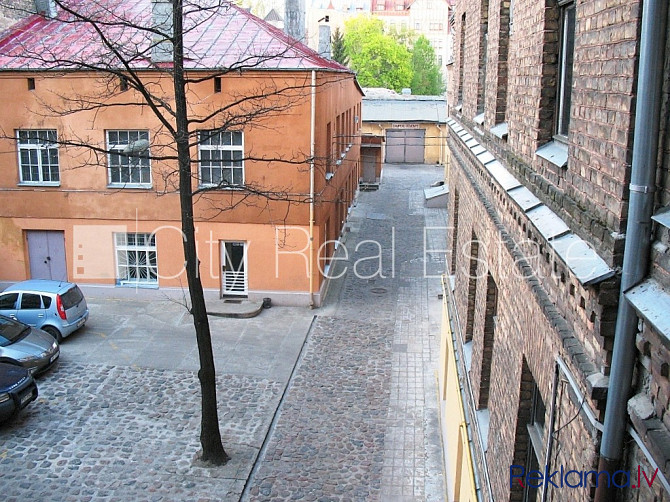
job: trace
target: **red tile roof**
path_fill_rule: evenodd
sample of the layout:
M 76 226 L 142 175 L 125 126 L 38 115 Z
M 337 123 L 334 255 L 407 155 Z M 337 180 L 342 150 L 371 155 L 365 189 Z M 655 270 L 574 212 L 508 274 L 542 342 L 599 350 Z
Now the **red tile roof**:
M 231 3 L 214 0 L 186 0 L 184 27 L 186 69 L 200 69 L 251 68 L 289 70 L 293 69 L 353 72 L 338 63 L 320 56 L 317 52 L 294 40 L 280 30 Z M 0 34 L 0 71 L 64 69 L 84 70 L 103 65 L 120 67 L 119 59 L 112 56 L 91 23 L 85 22 L 60 9 L 56 20 L 33 15 Z M 63 4 L 98 21 L 96 25 L 119 52 L 131 58 L 131 66 L 137 69 L 154 67 L 150 57 L 151 32 L 139 27 L 150 27 L 152 6 L 150 0 L 128 0 L 121 2 L 114 0 L 62 0 Z M 223 5 L 211 10 L 196 9 L 196 5 L 219 5 Z

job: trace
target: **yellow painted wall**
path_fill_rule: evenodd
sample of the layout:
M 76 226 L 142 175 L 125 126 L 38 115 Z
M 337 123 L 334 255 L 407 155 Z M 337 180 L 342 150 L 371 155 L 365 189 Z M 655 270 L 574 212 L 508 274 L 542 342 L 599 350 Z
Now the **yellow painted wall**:
M 446 152 L 446 124 L 440 125 L 429 123 L 417 122 L 411 124 L 419 127 L 415 128 L 426 130 L 425 137 L 426 144 L 424 162 L 428 164 L 444 164 Z M 366 134 L 380 135 L 386 137 L 386 130 L 395 128 L 393 123 L 385 122 L 376 123 L 364 122 L 361 133 Z M 385 151 L 382 158 L 385 161 Z
M 469 440 L 462 400 L 449 318 L 447 291 L 443 284 L 443 299 L 439 378 L 440 402 L 440 410 L 446 468 L 447 486 L 447 495 L 446 500 L 450 502 L 477 502 L 477 495 L 473 472 L 473 465 L 469 447 Z

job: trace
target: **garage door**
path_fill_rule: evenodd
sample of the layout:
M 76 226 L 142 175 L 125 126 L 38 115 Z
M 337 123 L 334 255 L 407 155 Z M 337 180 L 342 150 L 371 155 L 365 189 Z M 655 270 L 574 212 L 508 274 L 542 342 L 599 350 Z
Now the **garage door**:
M 424 162 L 425 142 L 425 129 L 388 129 L 386 132 L 386 163 L 416 163 L 420 164 Z

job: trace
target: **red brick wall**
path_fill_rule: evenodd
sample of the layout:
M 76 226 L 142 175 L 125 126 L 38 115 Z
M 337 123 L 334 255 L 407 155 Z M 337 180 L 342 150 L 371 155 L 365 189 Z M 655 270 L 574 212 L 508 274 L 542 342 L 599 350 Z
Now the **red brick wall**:
M 604 3 L 593 0 L 577 3 L 577 16 L 572 109 L 569 138 L 569 160 L 567 169 L 562 169 L 536 156 L 534 152 L 552 139 L 556 99 L 555 92 L 558 58 L 558 9 L 556 1 L 515 0 L 513 29 L 507 49 L 501 33 L 505 34 L 508 11 L 508 0 L 490 0 L 490 15 L 482 17 L 479 2 L 466 2 L 456 7 L 455 50 L 455 70 L 461 62 L 460 41 L 462 14 L 466 16 L 462 122 L 470 124 L 477 113 L 482 19 L 488 20 L 488 50 L 485 130 L 502 121 L 505 108 L 509 130 L 507 142 L 489 135 L 485 139 L 490 150 L 498 152 L 525 183 L 533 187 L 540 198 L 562 216 L 579 235 L 597 247 L 601 255 L 613 265 L 621 264 L 623 245 L 620 234 L 625 231 L 627 191 L 632 151 L 632 131 L 634 104 L 635 62 L 640 11 L 638 1 L 612 0 Z M 448 98 L 452 108 L 456 103 L 459 90 L 458 71 L 454 71 Z
M 526 439 L 523 435 L 525 424 L 518 425 L 516 417 L 527 417 L 519 407 L 525 398 L 519 397 L 522 361 L 525 356 L 534 379 L 539 386 L 545 403 L 551 403 L 553 370 L 557 354 L 567 361 L 575 375 L 583 376 L 578 361 L 592 361 L 602 353 L 586 308 L 574 308 L 571 317 L 555 304 L 553 298 L 563 297 L 563 290 L 556 289 L 561 277 L 541 281 L 523 275 L 534 270 L 539 276 L 553 269 L 553 263 L 547 264 L 543 258 L 533 263 L 531 252 L 525 255 L 513 254 L 506 244 L 511 239 L 522 241 L 523 227 L 508 208 L 499 207 L 500 191 L 486 181 L 460 140 L 450 136 L 449 143 L 453 156 L 450 185 L 459 191 L 458 240 L 454 300 L 461 324 L 460 328 L 465 331 L 472 297 L 469 293 L 471 281 L 471 255 L 469 239 L 474 234 L 479 242 L 477 257 L 475 307 L 472 321 L 471 362 L 469 377 L 475 401 L 480 408 L 487 407 L 490 413 L 487 459 L 495 500 L 514 500 L 521 495 L 509 488 L 509 466 L 517 461 Z M 591 434 L 582 418 L 563 431 L 563 437 L 574 434 L 575 444 L 562 441 L 561 454 L 554 460 L 578 469 L 591 469 L 596 453 L 595 441 L 587 440 Z M 487 277 L 488 272 L 499 289 L 495 335 L 491 351 L 486 351 L 485 333 Z M 558 403 L 560 420 L 567 423 L 579 410 L 564 388 Z M 598 291 L 575 286 L 575 295 L 565 294 L 564 302 L 581 303 L 582 294 L 586 296 L 585 307 L 597 304 Z M 490 365 L 490 378 L 482 388 L 481 367 Z M 582 393 L 589 394 L 584 379 L 579 382 Z M 589 406 L 595 409 L 600 405 L 597 401 L 588 399 Z M 571 352 L 576 347 L 581 347 L 580 356 L 576 358 Z M 528 269 L 520 267 L 521 260 L 528 260 Z M 577 281 L 567 277 L 565 288 Z M 449 210 L 452 215 L 456 206 L 452 199 Z M 590 371 L 595 372 L 596 366 L 592 363 Z
M 621 266 L 627 217 L 628 187 L 632 159 L 641 9 L 639 0 L 577 0 L 573 80 L 567 168 L 560 167 L 538 157 L 535 151 L 553 139 L 559 40 L 559 12 L 557 0 L 514 0 L 514 25 L 506 47 L 508 0 L 458 2 L 455 12 L 454 69 L 448 95 L 451 115 L 504 164 L 517 178 L 566 222 L 572 231 L 593 245 L 599 255 L 613 267 Z M 592 393 L 586 377 L 609 373 L 620 283 L 617 276 L 595 285 L 583 286 L 554 253 L 523 212 L 492 179 L 453 132 L 447 140 L 453 156 L 449 185 L 458 193 L 458 208 L 450 201 L 450 217 L 459 224 L 448 236 L 452 244 L 458 234 L 452 270 L 455 275 L 454 304 L 467 336 L 462 336 L 471 358 L 468 377 L 476 406 L 489 408 L 490 424 L 486 456 L 495 500 L 517 500 L 521 495 L 509 486 L 509 464 L 524 460 L 527 442 L 527 379 L 537 382 L 547 409 L 552 401 L 552 374 L 556 355 L 565 361 L 597 419 L 603 420 L 603 393 Z M 635 378 L 636 391 L 650 399 L 662 440 L 643 439 L 659 461 L 670 466 L 670 344 L 646 322 L 638 338 L 638 366 Z M 556 391 L 558 443 L 551 464 L 589 470 L 597 466 L 599 436 L 583 412 L 580 400 L 562 376 Z M 670 81 L 666 78 L 663 97 L 656 210 L 670 206 Z M 655 223 L 650 275 L 670 292 L 670 230 Z M 486 292 L 488 271 L 500 291 L 492 352 L 486 350 Z M 478 111 L 484 22 L 488 31 L 484 125 L 473 122 Z M 668 495 L 658 482 L 652 490 L 626 493 L 626 500 L 668 500 Z M 548 500 L 585 500 L 590 491 L 550 491 Z M 646 462 L 637 445 L 628 444 L 628 466 Z M 509 127 L 507 141 L 493 136 L 488 130 L 505 119 Z M 479 242 L 477 267 L 472 269 L 469 240 L 474 232 Z M 462 109 L 455 109 L 459 94 L 458 67 L 463 60 Z M 666 47 L 665 75 L 670 74 L 670 35 Z M 489 363 L 491 370 L 488 387 L 482 369 Z M 461 20 L 467 19 L 461 55 Z M 475 461 L 481 466 L 484 453 L 475 450 Z M 483 16 L 480 8 L 488 3 L 489 13 Z M 474 269 L 478 279 L 473 282 L 470 277 Z

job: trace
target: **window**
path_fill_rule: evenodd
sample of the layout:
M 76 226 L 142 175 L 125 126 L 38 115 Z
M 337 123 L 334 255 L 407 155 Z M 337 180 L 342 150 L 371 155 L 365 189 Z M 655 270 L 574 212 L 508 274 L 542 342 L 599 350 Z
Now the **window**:
M 17 130 L 17 137 L 21 183 L 57 185 L 60 181 L 59 172 L 59 157 L 56 130 Z
M 334 164 L 333 155 L 333 146 L 332 127 L 330 122 L 328 122 L 326 128 L 326 136 L 327 140 L 326 147 L 327 148 L 326 153 L 326 173 L 331 173 L 333 169 L 333 162 Z
M 565 139 L 567 138 L 569 127 L 571 94 L 573 75 L 573 61 L 575 37 L 575 4 L 573 0 L 567 1 L 559 2 L 560 14 L 559 63 L 557 86 L 556 121 L 556 135 Z
M 127 187 L 151 187 L 151 172 L 149 154 L 149 132 L 144 130 L 109 130 L 107 134 L 108 162 L 109 172 L 109 184 L 115 186 L 119 185 Z
M 18 299 L 18 293 L 7 293 L 0 296 L 0 309 L 12 309 L 16 308 L 16 303 Z
M 480 372 L 478 394 L 478 405 L 482 408 L 488 407 L 492 361 L 492 354 L 494 353 L 495 335 L 497 320 L 498 298 L 498 288 L 492 275 L 489 271 L 487 279 L 487 284 L 483 334 L 482 341 L 482 350 Z
M 117 264 L 117 282 L 120 284 L 158 284 L 157 263 L 157 253 L 155 239 L 155 235 L 146 233 L 115 233 L 115 245 Z
M 20 309 L 26 310 L 41 309 L 42 307 L 41 299 L 40 295 L 31 293 L 23 293 L 21 300 Z
M 35 90 L 36 88 L 35 79 L 31 77 L 29 77 L 28 79 L 27 77 L 27 82 L 28 90 Z
M 477 93 L 477 114 L 481 116 L 481 121 L 474 120 L 480 124 L 484 123 L 485 102 L 488 58 L 488 12 L 489 0 L 483 0 L 481 7 L 480 30 L 479 61 L 479 69 Z
M 462 16 L 460 30 L 460 37 L 459 60 L 459 82 L 458 89 L 457 106 L 462 105 L 463 99 L 464 89 L 464 71 L 465 49 L 466 18 L 465 12 Z
M 526 459 L 526 472 L 535 471 L 540 471 L 539 466 L 544 464 L 544 446 L 543 446 L 546 409 L 536 382 L 532 380 L 532 398 L 530 412 L 530 418 L 527 426 L 529 437 L 528 447 Z M 532 483 L 526 483 L 524 490 L 524 501 L 530 502 L 538 500 L 541 490 L 537 490 L 539 486 Z
M 243 133 L 239 131 L 201 131 L 200 136 L 199 150 L 200 158 L 200 184 L 210 186 L 232 186 L 244 184 L 243 145 Z

